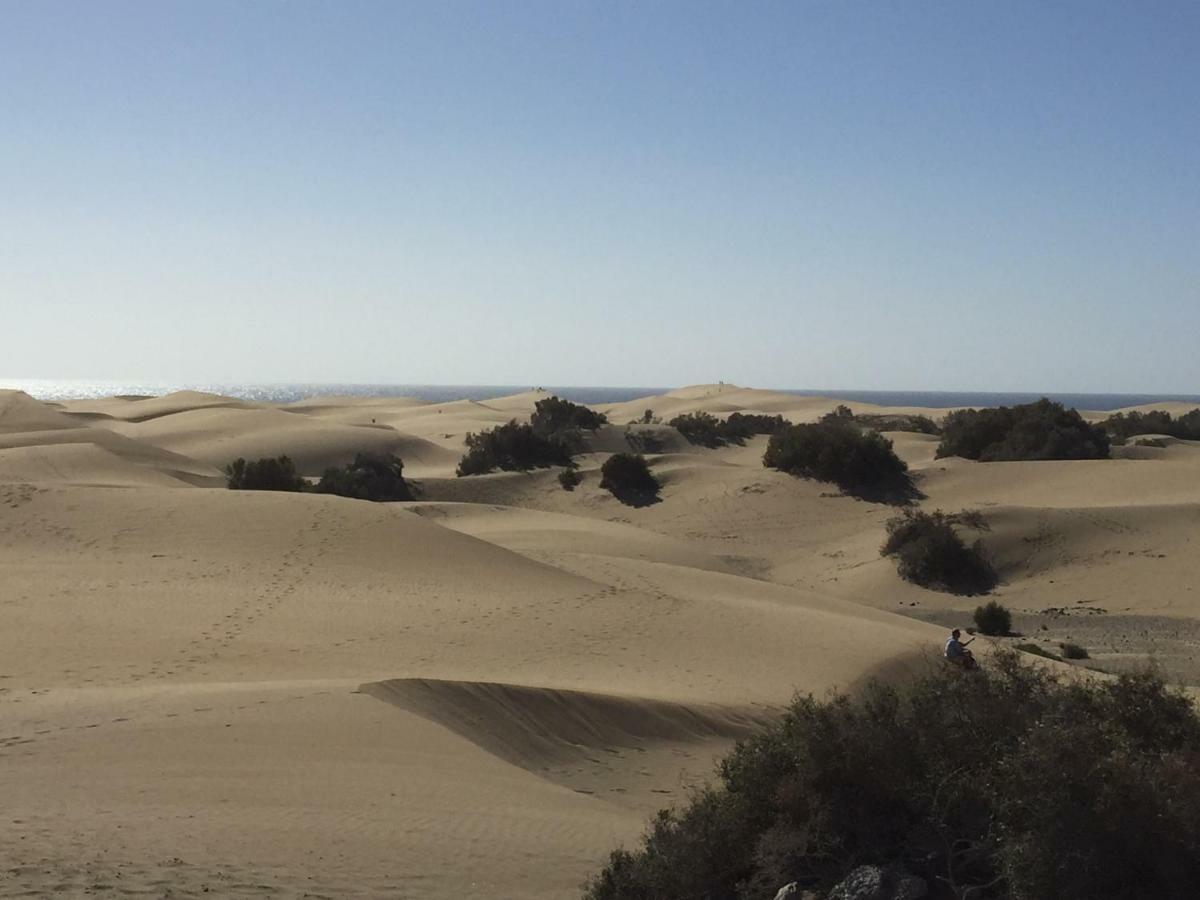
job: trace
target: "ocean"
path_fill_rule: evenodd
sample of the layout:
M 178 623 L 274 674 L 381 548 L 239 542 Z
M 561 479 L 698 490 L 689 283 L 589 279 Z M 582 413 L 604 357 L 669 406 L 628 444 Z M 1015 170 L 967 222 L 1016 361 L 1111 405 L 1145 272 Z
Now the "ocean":
M 361 396 L 404 396 L 440 403 L 463 398 L 481 401 L 532 389 L 533 385 L 429 385 L 403 384 L 146 382 L 0 378 L 0 388 L 21 390 L 38 399 L 51 401 L 133 395 L 158 395 L 180 390 L 204 391 L 254 401 L 282 403 L 324 395 Z M 810 389 L 775 389 L 781 392 L 805 396 L 823 396 L 882 405 L 938 408 L 963 406 L 990 407 L 1028 403 L 1044 396 L 1075 408 L 1101 411 L 1170 400 L 1200 405 L 1200 394 L 1065 393 L 1052 391 L 1040 393 Z M 585 404 L 616 403 L 667 392 L 667 387 L 543 386 L 546 390 L 571 401 Z

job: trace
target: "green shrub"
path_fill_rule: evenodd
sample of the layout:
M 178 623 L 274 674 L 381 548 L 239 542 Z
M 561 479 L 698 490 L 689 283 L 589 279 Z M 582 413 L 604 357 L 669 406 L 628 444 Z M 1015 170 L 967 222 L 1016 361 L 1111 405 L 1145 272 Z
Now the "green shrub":
M 602 466 L 600 487 L 609 490 L 615 497 L 628 505 L 646 505 L 657 500 L 661 485 L 652 474 L 643 456 L 625 453 L 617 453 L 609 457 Z
M 572 466 L 571 449 L 560 437 L 548 437 L 538 433 L 531 424 L 521 424 L 513 421 L 484 432 L 468 434 L 465 440 L 468 449 L 457 467 L 456 474 L 460 476 L 483 474 L 499 469 L 509 471 L 525 471 L 559 465 Z
M 374 454 L 358 453 L 352 463 L 340 468 L 332 467 L 326 469 L 314 490 L 319 493 L 325 493 L 350 498 L 383 502 L 413 500 L 413 495 L 403 476 L 403 461 L 394 455 L 379 456 Z
M 690 443 L 712 448 L 722 446 L 728 442 L 722 432 L 721 422 L 715 416 L 703 411 L 677 416 L 668 423 L 671 427 L 676 428 L 685 439 Z
M 853 427 L 839 424 L 819 423 L 789 425 L 771 436 L 763 461 L 765 465 L 797 476 L 834 483 L 849 493 L 874 499 L 908 500 L 914 492 L 905 463 L 894 453 L 891 441 L 874 432 L 861 432 Z
M 607 423 L 607 417 L 585 406 L 553 396 L 537 401 L 530 423 L 538 434 L 549 437 L 565 432 L 585 430 L 594 431 Z
M 1062 652 L 1062 656 L 1067 659 L 1078 660 L 1087 659 L 1091 658 L 1087 649 L 1077 644 L 1064 642 L 1059 645 Z
M 1142 434 L 1162 434 L 1185 440 L 1200 440 L 1200 407 L 1176 418 L 1166 411 L 1156 410 L 1141 412 L 1118 413 L 1101 422 L 1100 426 L 1112 436 L 1125 439 Z
M 292 460 L 288 456 L 284 455 L 277 458 L 264 458 L 249 462 L 243 458 L 236 459 L 224 468 L 228 488 L 238 490 L 288 491 L 293 492 L 305 491 L 307 483 L 298 473 Z
M 647 453 L 654 454 L 662 452 L 664 444 L 660 437 L 652 431 L 640 430 L 636 431 L 627 425 L 624 434 L 625 440 L 629 447 L 636 453 Z
M 588 900 L 761 900 L 792 880 L 821 896 L 856 865 L 899 863 L 934 887 L 930 896 L 979 900 L 1131 900 L 1193 897 L 1200 876 L 1200 720 L 1188 699 L 1152 674 L 1127 675 L 1113 681 L 1067 680 L 1020 661 L 1020 654 L 1003 651 L 975 672 L 939 665 L 900 688 L 873 683 L 852 697 L 798 697 L 778 724 L 739 745 L 720 763 L 718 784 L 697 794 L 683 807 L 657 814 L 637 848 L 616 851 L 587 888 Z
M 871 414 L 864 413 L 854 414 L 848 406 L 840 405 L 831 412 L 824 415 L 820 421 L 825 424 L 851 424 L 877 431 L 890 431 L 920 433 L 931 435 L 941 434 L 941 428 L 929 417 L 918 414 L 891 413 Z
M 953 527 L 954 518 L 939 511 L 933 513 L 906 510 L 886 523 L 888 537 L 881 551 L 884 556 L 896 556 L 899 574 L 906 580 L 927 588 L 968 595 L 985 593 L 995 586 L 997 579 L 995 571 L 984 555 L 979 541 L 970 546 L 965 544 Z
M 582 477 L 576 469 L 572 468 L 566 468 L 558 474 L 558 481 L 564 490 L 571 491 L 582 482 Z
M 976 607 L 973 618 L 981 634 L 993 636 L 1010 634 L 1012 626 L 1011 614 L 1009 610 L 994 600 L 982 606 Z
M 674 417 L 668 424 L 678 430 L 690 443 L 712 448 L 723 446 L 730 443 L 741 445 L 750 437 L 760 434 L 775 434 L 790 424 L 782 417 L 760 414 L 732 413 L 724 420 L 702 411 Z
M 956 456 L 983 461 L 1074 459 L 1100 459 L 1109 457 L 1110 441 L 1104 429 L 1088 424 L 1075 409 L 1067 410 L 1062 405 L 1043 398 L 1035 403 L 991 409 L 961 410 L 948 414 L 943 423 L 942 440 L 935 453 L 938 458 Z

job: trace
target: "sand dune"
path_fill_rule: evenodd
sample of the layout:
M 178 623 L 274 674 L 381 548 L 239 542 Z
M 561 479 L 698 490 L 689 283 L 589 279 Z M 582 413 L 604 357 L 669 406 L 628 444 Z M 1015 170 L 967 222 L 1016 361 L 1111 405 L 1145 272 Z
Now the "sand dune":
M 665 444 L 649 461 L 663 483 L 661 503 L 633 509 L 598 487 L 606 455 L 626 448 L 625 421 L 654 413 L 756 411 L 812 421 L 839 402 L 710 384 L 608 407 L 613 423 L 590 437 L 575 491 L 562 490 L 555 469 L 454 478 L 465 434 L 529 415 L 542 392 L 433 405 L 403 398 L 321 398 L 287 405 L 251 404 L 205 394 L 47 405 L 11 391 L 0 394 L 0 746 L 8 828 L 0 837 L 5 895 L 163 894 L 557 898 L 571 895 L 614 845 L 635 840 L 653 809 L 687 798 L 731 742 L 777 712 L 797 690 L 819 694 L 933 665 L 946 625 L 967 623 L 978 598 L 944 595 L 903 582 L 878 551 L 895 508 L 848 498 L 834 488 L 762 468 L 765 437 L 713 450 L 692 446 L 664 426 L 649 427 Z M 1170 440 L 1165 448 L 1122 448 L 1114 461 L 996 464 L 934 458 L 936 437 L 889 434 L 915 475 L 926 509 L 981 509 L 989 529 L 978 534 L 1003 576 L 995 597 L 1011 608 L 1028 641 L 1079 640 L 1111 672 L 1153 656 L 1174 676 L 1200 684 L 1200 556 L 1200 445 Z M 364 449 L 399 454 L 423 491 L 420 503 L 376 504 L 319 495 L 228 492 L 217 468 L 236 456 L 290 455 L 311 475 Z

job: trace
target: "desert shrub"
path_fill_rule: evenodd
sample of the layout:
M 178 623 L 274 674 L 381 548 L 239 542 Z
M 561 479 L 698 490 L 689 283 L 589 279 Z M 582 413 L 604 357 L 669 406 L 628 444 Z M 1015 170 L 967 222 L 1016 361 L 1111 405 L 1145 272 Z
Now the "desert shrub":
M 358 453 L 352 463 L 340 468 L 332 467 L 326 469 L 314 490 L 319 493 L 326 493 L 349 498 L 383 502 L 413 500 L 413 495 L 403 476 L 403 461 L 394 455 L 381 455 Z
M 985 593 L 996 585 L 996 573 L 984 554 L 980 542 L 967 546 L 952 525 L 955 518 L 938 511 L 933 513 L 905 510 L 902 515 L 892 518 L 886 524 L 888 537 L 881 549 L 882 555 L 896 557 L 899 575 L 906 580 L 927 588 L 968 595 Z
M 261 458 L 256 461 L 248 461 L 243 458 L 236 459 L 224 468 L 228 488 L 238 490 L 291 491 L 296 492 L 305 490 L 308 484 L 298 473 L 292 460 L 288 456 L 284 455 L 277 458 Z
M 1091 657 L 1086 649 L 1080 645 L 1068 642 L 1064 642 L 1059 645 L 1062 652 L 1062 656 L 1067 659 L 1077 660 L 1088 659 Z
M 608 490 L 621 501 L 630 505 L 644 505 L 656 501 L 661 485 L 651 472 L 645 458 L 639 454 L 617 453 L 609 457 L 602 466 L 600 487 Z
M 584 430 L 593 431 L 607 423 L 607 416 L 584 406 L 553 396 L 537 401 L 530 423 L 536 432 L 544 436 L 552 436 L 563 432 Z
M 1021 661 L 1018 653 L 1001 651 L 986 667 L 970 672 L 939 665 L 901 687 L 873 683 L 853 697 L 798 697 L 778 723 L 739 745 L 720 763 L 717 783 L 680 808 L 657 814 L 637 848 L 617 850 L 585 890 L 589 900 L 658 900 L 662 898 L 760 900 L 793 880 L 821 896 L 856 865 L 898 863 L 934 886 L 932 896 L 995 900 L 1193 898 L 1200 869 L 1200 719 L 1187 698 L 1148 673 L 1075 683 Z
M 973 616 L 976 626 L 985 635 L 1005 635 L 1011 633 L 1012 621 L 1010 611 L 998 602 L 993 600 L 984 605 L 977 607 Z
M 1047 650 L 1035 643 L 1018 643 L 1014 645 L 1014 649 L 1028 653 L 1037 656 L 1060 661 L 1062 657 Z
M 777 433 L 790 424 L 783 416 L 734 412 L 729 415 L 720 425 L 720 431 L 726 440 L 740 444 L 747 438 L 757 435 L 771 435 Z
M 764 465 L 798 476 L 834 483 L 849 493 L 880 499 L 901 499 L 909 497 L 913 492 L 912 484 L 907 474 L 907 465 L 894 453 L 891 441 L 874 432 L 862 432 L 848 425 L 818 423 L 789 425 L 771 436 L 763 461 Z
M 723 420 L 703 411 L 674 417 L 668 424 L 678 430 L 690 443 L 715 448 L 731 443 L 741 445 L 750 437 L 760 434 L 775 434 L 790 424 L 781 416 L 735 412 Z
M 658 435 L 651 431 L 640 430 L 636 431 L 627 426 L 625 430 L 624 435 L 627 444 L 634 452 L 643 454 L 648 453 L 653 454 L 662 452 L 664 448 L 664 443 Z
M 582 482 L 582 477 L 576 469 L 572 468 L 566 468 L 558 474 L 558 481 L 564 490 L 571 491 Z
M 1163 434 L 1185 440 L 1200 440 L 1200 407 L 1175 418 L 1167 411 L 1155 410 L 1144 412 L 1118 413 L 1101 422 L 1100 426 L 1115 438 L 1127 439 L 1136 435 L 1147 434 Z
M 961 410 L 948 414 L 943 423 L 942 440 L 937 449 L 937 457 L 958 456 L 983 461 L 1073 459 L 1100 459 L 1109 457 L 1109 437 L 1102 427 L 1089 425 L 1074 409 L 1067 410 L 1060 404 L 1044 398 L 1035 403 L 991 409 Z
M 538 433 L 530 424 L 523 424 L 513 421 L 483 432 L 467 434 L 465 442 L 468 449 L 455 471 L 458 476 L 485 474 L 499 469 L 509 471 L 525 471 L 559 465 L 572 466 L 571 449 L 560 437 L 548 437 Z
M 909 432 L 936 435 L 941 433 L 940 426 L 927 416 L 916 414 L 890 413 L 869 414 L 865 413 L 854 414 L 848 406 L 840 405 L 822 417 L 819 422 L 826 424 L 851 424 L 877 431 L 890 431 Z
M 1159 449 L 1164 448 L 1168 445 L 1160 439 L 1154 438 L 1139 438 L 1134 442 L 1136 446 L 1159 448 Z
M 678 430 L 683 437 L 691 443 L 711 448 L 722 446 L 728 442 L 722 432 L 722 422 L 714 416 L 706 412 L 701 411 L 674 417 L 668 424 Z

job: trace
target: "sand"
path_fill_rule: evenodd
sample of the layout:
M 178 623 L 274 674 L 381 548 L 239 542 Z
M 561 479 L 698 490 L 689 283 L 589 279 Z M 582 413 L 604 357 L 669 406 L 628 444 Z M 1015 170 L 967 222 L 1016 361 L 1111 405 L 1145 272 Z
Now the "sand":
M 202 394 L 46 404 L 9 390 L 0 402 L 0 783 L 5 799 L 0 896 L 572 897 L 613 847 L 635 842 L 653 810 L 686 800 L 732 743 L 773 718 L 797 691 L 820 694 L 933 666 L 946 626 L 966 623 L 976 602 L 905 584 L 878 551 L 891 509 L 761 467 L 765 438 L 714 450 L 694 447 L 660 424 L 663 452 L 650 458 L 664 485 L 660 504 L 628 508 L 598 488 L 600 463 L 625 444 L 624 426 L 651 408 L 663 421 L 683 412 L 763 412 L 811 422 L 840 402 L 711 384 L 606 407 L 611 420 L 579 459 L 583 484 L 567 493 L 552 470 L 454 478 L 465 435 L 531 413 L 537 391 L 480 403 L 330 397 L 277 406 Z M 932 509 L 981 509 L 989 529 L 979 534 L 1004 578 L 995 598 L 1012 608 L 1025 639 L 1084 642 L 1099 667 L 1115 672 L 1154 658 L 1173 678 L 1200 685 L 1200 444 L 1125 449 L 1111 462 L 982 464 L 934 458 L 936 437 L 890 434 Z M 421 493 L 416 503 L 375 504 L 319 495 L 225 491 L 219 468 L 235 457 L 289 454 L 309 477 L 364 450 L 397 452 Z

